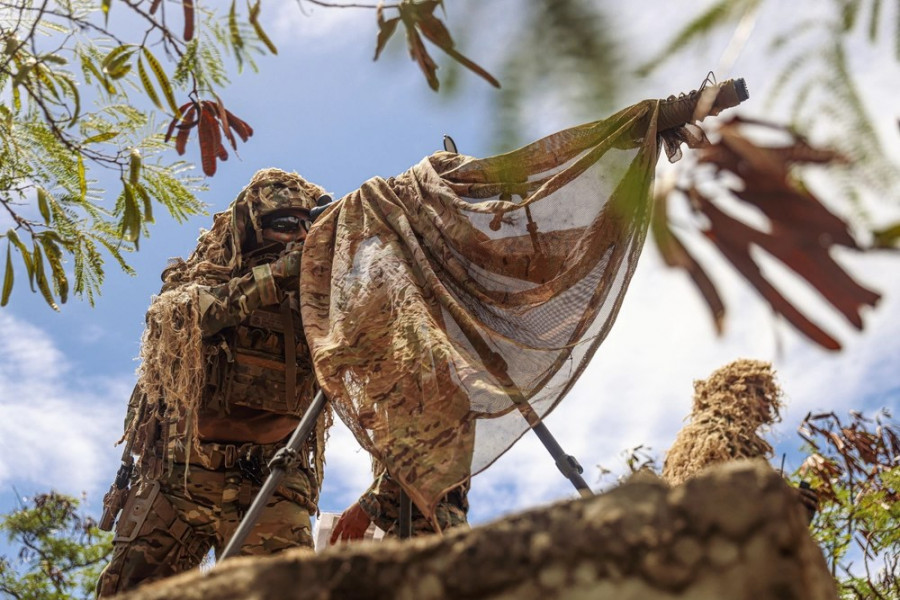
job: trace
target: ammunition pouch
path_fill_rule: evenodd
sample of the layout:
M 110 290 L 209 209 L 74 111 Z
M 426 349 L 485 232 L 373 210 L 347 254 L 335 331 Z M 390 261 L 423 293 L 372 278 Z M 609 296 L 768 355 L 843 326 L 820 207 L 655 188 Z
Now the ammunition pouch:
M 220 351 L 216 367 L 217 390 L 213 391 L 212 405 L 221 406 L 226 414 L 229 406 L 242 406 L 273 413 L 301 417 L 313 396 L 316 384 L 308 349 L 305 344 L 300 320 L 288 298 L 276 311 L 264 308 L 253 311 L 245 322 L 237 326 L 227 344 L 228 352 Z

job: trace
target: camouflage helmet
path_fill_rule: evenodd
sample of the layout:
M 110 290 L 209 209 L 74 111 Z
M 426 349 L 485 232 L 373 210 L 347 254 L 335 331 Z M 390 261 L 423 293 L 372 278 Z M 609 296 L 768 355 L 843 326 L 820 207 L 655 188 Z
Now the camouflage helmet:
M 275 168 L 269 168 L 258 171 L 234 202 L 232 214 L 235 237 L 245 243 L 262 244 L 262 217 L 286 209 L 303 209 L 309 211 L 316 207 L 318 199 L 327 193 L 319 186 L 308 182 L 296 173 L 291 173 Z M 255 232 L 252 237 L 248 235 L 250 228 Z

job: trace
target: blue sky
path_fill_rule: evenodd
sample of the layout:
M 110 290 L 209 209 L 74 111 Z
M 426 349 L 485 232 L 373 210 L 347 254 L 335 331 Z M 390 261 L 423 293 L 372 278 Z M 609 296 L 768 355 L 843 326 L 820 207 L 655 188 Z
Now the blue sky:
M 588 482 L 597 485 L 598 465 L 620 468 L 622 450 L 644 443 L 662 454 L 690 411 L 692 381 L 739 357 L 773 360 L 788 403 L 783 423 L 772 432 L 779 452 L 793 452 L 800 444 L 793 431 L 807 410 L 896 407 L 900 353 L 900 281 L 897 257 L 839 255 L 861 281 L 884 294 L 880 307 L 865 314 L 866 330 L 860 334 L 845 325 L 801 285 L 791 284 L 793 294 L 844 342 L 844 352 L 828 353 L 812 346 L 774 317 L 741 280 L 719 265 L 714 267 L 729 310 L 725 336 L 716 339 L 704 305 L 683 274 L 665 269 L 652 246 L 647 247 L 614 329 L 575 389 L 548 420 L 548 426 L 585 468 Z M 414 64 L 406 60 L 400 35 L 382 60 L 373 64 L 374 18 L 368 11 L 315 9 L 286 2 L 263 16 L 280 55 L 259 60 L 262 72 L 240 74 L 222 95 L 229 109 L 252 124 L 256 134 L 208 180 L 209 192 L 202 196 L 211 213 L 224 209 L 257 169 L 272 166 L 294 170 L 340 197 L 371 177 L 396 175 L 440 147 L 443 134 L 452 134 L 461 152 L 482 157 L 491 151 L 492 87 L 466 73 L 462 96 L 449 101 L 431 92 Z M 20 283 L 0 315 L 0 513 L 15 507 L 16 498 L 53 488 L 76 496 L 86 491 L 91 512 L 99 514 L 99 503 L 116 470 L 119 452 L 115 447 L 134 377 L 144 314 L 168 258 L 187 255 L 193 248 L 200 228 L 210 225 L 211 217 L 197 217 L 179 226 L 157 210 L 157 223 L 130 262 L 139 275 L 130 278 L 110 263 L 104 288 L 94 307 L 73 299 L 56 314 Z M 484 522 L 508 512 L 575 495 L 534 436 L 527 436 L 489 470 L 475 478 L 471 497 L 473 522 Z M 369 483 L 369 461 L 344 428 L 336 427 L 329 442 L 322 511 L 341 511 Z M 696 88 L 709 70 L 716 69 L 728 39 L 720 39 L 631 87 L 623 105 L 648 97 L 662 97 Z M 751 86 L 747 112 L 777 118 L 763 106 L 773 72 L 764 51 L 767 30 L 780 24 L 770 7 L 730 71 L 717 73 L 719 79 L 743 75 Z M 854 65 L 875 103 L 884 100 L 879 115 L 886 145 L 896 160 L 900 153 L 892 91 L 898 90 L 898 68 L 890 59 L 860 52 Z M 621 31 L 636 56 L 649 57 L 669 36 L 657 24 L 681 22 L 694 3 L 664 2 L 657 11 L 620 10 Z M 536 137 L 578 123 L 550 101 L 535 106 L 531 129 Z M 502 34 L 466 52 L 491 72 Z M 468 3 L 449 0 L 450 21 Z M 882 218 L 898 218 L 896 201 Z M 188 159 L 197 160 L 192 139 Z

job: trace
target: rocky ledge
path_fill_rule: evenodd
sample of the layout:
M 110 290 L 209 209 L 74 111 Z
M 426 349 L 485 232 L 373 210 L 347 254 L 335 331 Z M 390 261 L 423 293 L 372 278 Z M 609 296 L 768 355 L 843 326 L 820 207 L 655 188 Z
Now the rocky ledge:
M 637 476 L 610 492 L 591 498 L 563 502 L 522 513 L 467 531 L 410 540 L 357 543 L 321 552 L 296 550 L 265 558 L 234 558 L 205 573 L 191 572 L 146 586 L 120 597 L 130 600 L 318 600 L 366 598 L 412 600 L 463 599 L 720 600 L 837 600 L 836 590 L 821 552 L 809 535 L 804 512 L 791 488 L 762 460 L 734 462 L 707 470 L 673 488 L 651 474 Z

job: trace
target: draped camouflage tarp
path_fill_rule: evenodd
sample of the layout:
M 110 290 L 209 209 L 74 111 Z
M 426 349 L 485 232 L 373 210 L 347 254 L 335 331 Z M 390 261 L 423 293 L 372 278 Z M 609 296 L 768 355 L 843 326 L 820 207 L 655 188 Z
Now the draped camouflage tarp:
M 304 249 L 301 278 L 302 316 L 318 378 L 339 417 L 350 427 L 360 444 L 381 462 L 426 515 L 443 494 L 491 464 L 530 427 L 548 414 L 569 391 L 612 326 L 637 263 L 648 228 L 652 181 L 661 144 L 673 158 L 681 142 L 700 142 L 702 133 L 690 124 L 742 100 L 747 94 L 740 79 L 677 98 L 644 101 L 603 120 L 562 131 L 512 152 L 483 160 L 444 151 L 431 155 L 398 177 L 371 179 L 324 213 L 311 228 Z

